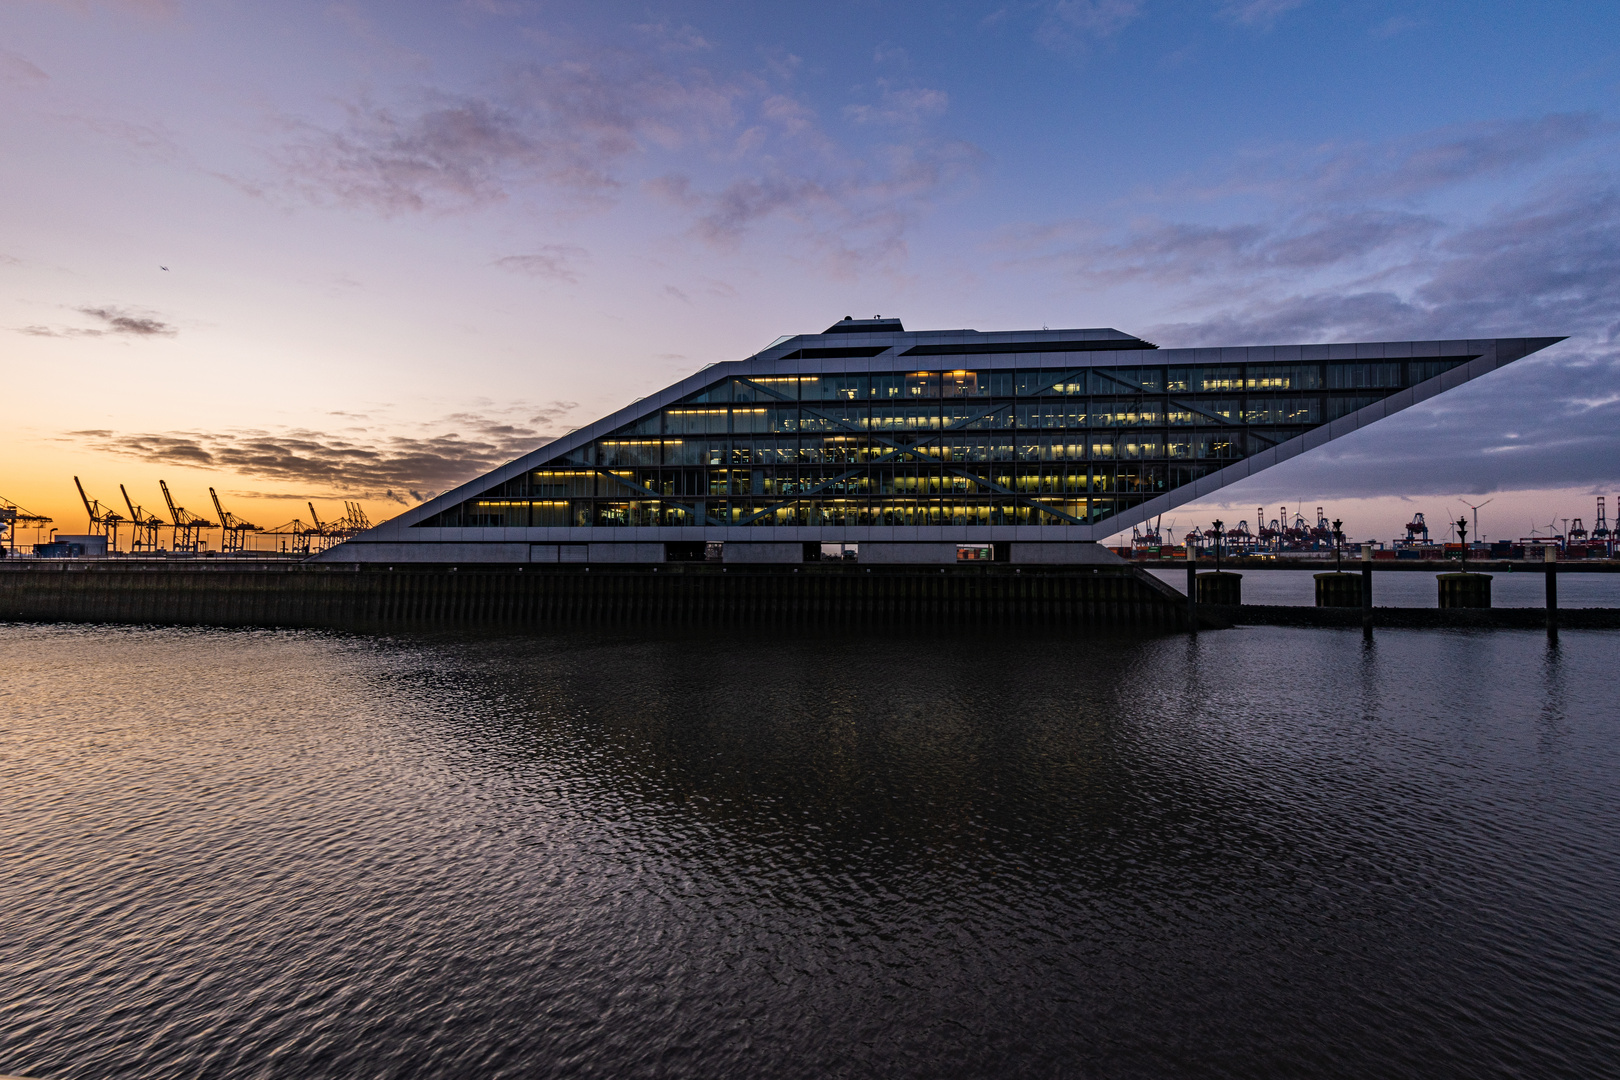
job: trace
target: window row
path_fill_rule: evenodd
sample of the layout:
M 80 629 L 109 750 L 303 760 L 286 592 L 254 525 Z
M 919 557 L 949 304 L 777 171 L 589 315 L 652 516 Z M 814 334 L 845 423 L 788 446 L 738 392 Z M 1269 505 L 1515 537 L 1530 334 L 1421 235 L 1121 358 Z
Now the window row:
M 607 440 L 569 456 L 573 464 L 589 467 L 766 465 L 775 466 L 830 464 L 851 465 L 922 460 L 945 462 L 1044 461 L 1236 458 L 1255 453 L 1295 435 L 1298 430 L 1256 429 L 1208 433 L 1148 432 L 1077 435 L 1014 434 L 979 438 L 959 436 L 900 446 L 865 440 L 730 440 L 711 442 L 692 440 Z M 533 474 L 536 486 L 577 484 L 569 469 L 547 468 Z M 573 490 L 546 493 L 579 494 Z
M 1379 399 L 1373 395 L 1341 395 L 1329 397 L 1256 397 L 1183 401 L 1156 399 L 1044 401 L 1025 403 L 923 405 L 879 405 L 672 407 L 630 426 L 612 438 L 739 434 L 871 432 L 885 434 L 912 432 L 1066 429 L 1175 426 L 1192 427 L 1269 424 L 1313 426 L 1349 413 Z
M 1313 391 L 1327 389 L 1397 388 L 1421 382 L 1468 360 L 1464 357 L 1401 361 L 1226 365 L 1193 367 L 1050 368 L 997 371 L 967 370 L 729 378 L 686 398 L 686 404 L 716 404 L 783 401 L 874 402 L 940 398 L 967 398 L 1139 393 L 1227 393 L 1249 391 Z
M 566 503 L 481 501 L 467 504 L 459 521 L 436 523 L 466 527 L 631 527 L 728 525 L 767 526 L 843 526 L 1002 525 L 1017 524 L 1062 525 L 1095 522 L 1135 506 L 1150 495 L 1117 495 L 1109 497 L 1007 497 L 970 500 L 947 498 L 850 499 L 842 498 L 801 499 L 787 503 L 741 500 L 709 502 L 697 507 L 658 500 L 598 500 Z
M 630 497 L 656 495 L 693 499 L 734 495 L 761 495 L 785 497 L 825 492 L 837 495 L 863 496 L 877 494 L 982 494 L 1043 491 L 1116 491 L 1163 490 L 1165 483 L 1163 470 L 1132 468 L 1091 469 L 1050 465 L 1044 468 L 1012 470 L 997 466 L 982 470 L 880 469 L 855 474 L 801 470 L 783 472 L 760 469 L 715 470 L 701 473 L 627 472 L 602 479 L 596 497 Z
M 1201 464 L 1105 463 L 1064 463 L 1061 458 L 1045 458 L 1053 464 L 989 462 L 941 463 L 904 462 L 893 464 L 845 467 L 836 464 L 702 469 L 637 468 L 571 472 L 540 471 L 513 480 L 484 495 L 482 499 L 560 501 L 574 498 L 661 495 L 692 499 L 714 496 L 757 494 L 796 494 L 825 489 L 840 494 L 927 492 L 988 493 L 997 490 L 1160 490 L 1167 479 L 1172 487 L 1222 467 L 1225 460 L 1214 457 Z

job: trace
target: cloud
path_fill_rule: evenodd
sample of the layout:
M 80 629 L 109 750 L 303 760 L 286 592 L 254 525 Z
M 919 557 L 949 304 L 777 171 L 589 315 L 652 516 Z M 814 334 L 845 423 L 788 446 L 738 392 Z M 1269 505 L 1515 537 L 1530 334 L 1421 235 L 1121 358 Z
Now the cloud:
M 1553 153 L 1597 140 L 1607 129 L 1593 114 L 1559 114 L 1439 129 L 1380 145 L 1331 148 L 1283 173 L 1235 186 L 1190 187 L 1180 204 L 1216 221 L 1175 221 L 1156 215 L 1024 224 L 1004 230 L 991 244 L 1004 266 L 1060 269 L 1096 288 L 1140 282 L 1180 287 L 1175 300 L 1190 310 L 1217 304 L 1220 312 L 1194 320 L 1199 338 L 1239 331 L 1236 318 L 1256 332 L 1366 335 L 1376 325 L 1406 337 L 1439 326 L 1484 325 L 1506 310 L 1522 315 L 1526 296 L 1558 297 L 1557 325 L 1595 325 L 1605 308 L 1601 283 L 1613 273 L 1616 186 L 1608 173 L 1543 182 L 1539 195 L 1524 194 L 1524 184 Z M 1504 201 L 1475 221 L 1460 220 L 1455 199 L 1444 213 L 1412 205 L 1417 196 L 1438 194 L 1486 175 L 1520 185 L 1519 204 Z M 1524 282 L 1521 274 L 1533 265 L 1544 280 Z
M 1005 231 L 995 246 L 1007 253 L 1008 266 L 1023 262 L 1060 266 L 1099 285 L 1147 280 L 1159 284 L 1184 284 L 1201 280 L 1254 283 L 1266 276 L 1295 276 L 1299 272 L 1347 266 L 1386 251 L 1420 246 L 1442 231 L 1442 223 L 1434 217 L 1398 210 L 1367 209 L 1311 213 L 1275 223 L 1254 221 L 1217 225 L 1139 218 L 1121 232 L 1086 222 L 1065 222 L 1038 228 L 1022 227 Z
M 1510 179 L 1573 151 L 1600 152 L 1620 128 L 1593 112 L 1510 118 L 1445 126 L 1382 142 L 1327 142 L 1310 146 L 1283 143 L 1247 153 L 1213 182 L 1201 178 L 1178 180 L 1143 196 L 1165 204 L 1186 205 L 1257 196 L 1314 208 L 1328 202 L 1355 205 L 1382 200 L 1410 204 L 1467 182 Z
M 497 17 L 512 17 L 528 14 L 534 5 L 510 0 L 460 0 L 461 11 L 474 15 Z
M 695 64 L 693 54 L 708 51 L 708 40 L 689 28 L 650 24 L 626 43 L 610 47 L 544 38 L 545 58 L 505 69 L 475 94 L 420 88 L 406 101 L 351 100 L 337 122 L 288 121 L 276 160 L 287 188 L 316 203 L 336 203 L 389 215 L 472 211 L 513 199 L 600 208 L 637 189 L 677 208 L 690 222 L 688 234 L 706 244 L 731 250 L 770 221 L 788 226 L 836 273 L 845 274 L 903 252 L 903 235 L 931 205 L 976 168 L 984 154 L 968 144 L 907 136 L 852 147 L 823 130 L 814 111 L 782 88 L 793 76 L 770 71 L 723 74 Z M 852 106 L 847 115 L 859 133 L 917 126 L 949 106 L 943 91 L 877 81 L 877 100 Z M 569 252 L 549 248 L 504 256 L 496 264 L 510 270 L 570 281 L 575 273 Z M 244 190 L 278 190 L 243 179 Z
M 1192 322 L 1164 324 L 1153 329 L 1156 341 L 1183 344 L 1346 339 L 1361 340 L 1575 334 L 1610 347 L 1620 343 L 1620 316 L 1612 300 L 1620 286 L 1620 187 L 1606 176 L 1549 187 L 1525 201 L 1499 209 L 1466 226 L 1425 225 L 1420 234 L 1439 238 L 1426 246 L 1424 260 L 1400 269 L 1413 281 L 1407 288 L 1364 290 L 1329 287 L 1307 292 L 1261 290 L 1259 295 Z
M 677 27 L 666 21 L 636 25 L 632 28 L 654 40 L 658 48 L 667 52 L 697 52 L 713 49 L 714 45 L 692 26 L 684 24 Z
M 568 245 L 543 245 L 535 252 L 501 257 L 494 260 L 494 265 L 513 272 L 572 283 L 577 283 L 579 279 L 572 265 L 589 258 L 589 254 L 584 248 Z
M 727 250 L 736 248 L 748 233 L 774 218 L 796 225 L 808 249 L 818 253 L 832 275 L 844 278 L 905 253 L 904 233 L 929 206 L 969 181 L 986 155 L 971 143 L 955 142 L 892 143 L 875 149 L 869 158 L 836 159 L 796 170 L 784 169 L 737 179 L 714 193 L 698 193 L 682 178 L 667 178 L 664 186 L 698 211 L 693 234 L 710 245 Z
M 71 10 L 81 14 L 88 13 L 91 9 L 102 8 L 131 13 L 150 18 L 169 18 L 179 13 L 178 0 L 43 0 L 50 6 Z
M 133 123 L 111 118 L 80 115 L 67 115 L 62 119 L 121 145 L 139 160 L 166 162 L 187 162 L 189 158 L 176 138 L 160 124 L 147 124 Z
M 178 331 L 171 325 L 148 315 L 142 315 L 114 307 L 104 306 L 100 307 L 84 307 L 77 309 L 80 313 L 102 321 L 105 325 L 107 333 L 144 337 L 153 336 L 175 336 Z
M 38 84 L 49 80 L 49 75 L 41 69 L 21 56 L 8 51 L 0 51 L 0 81 L 20 85 Z
M 74 309 L 79 313 L 98 320 L 102 325 L 94 327 L 53 327 L 34 325 L 18 328 L 17 332 L 37 337 L 91 337 L 114 336 L 151 337 L 175 337 L 179 332 L 174 326 L 152 315 L 110 306 L 87 307 Z
M 1219 7 L 1219 14 L 1223 17 L 1242 24 L 1269 27 L 1282 15 L 1303 5 L 1306 0 L 1222 0 Z
M 1404 15 L 1395 15 L 1382 22 L 1369 31 L 1370 35 L 1377 39 L 1389 39 L 1411 30 L 1420 28 L 1427 25 L 1426 20 Z
M 1076 38 L 1104 38 L 1114 35 L 1141 16 L 1146 0 L 1057 0 L 1047 6 L 1047 16 L 1038 33 L 1038 38 L 1049 45 L 1061 45 L 1073 43 Z
M 340 132 L 311 131 L 288 147 L 283 160 L 299 187 L 313 198 L 367 205 L 388 214 L 439 207 L 469 206 L 503 199 L 508 176 L 512 171 L 544 171 L 557 165 L 512 114 L 486 101 L 465 98 L 403 118 L 388 109 L 351 105 L 349 124 Z
M 603 49 L 576 43 L 553 60 L 508 68 L 489 91 L 459 95 L 431 88 L 417 91 L 415 104 L 381 105 L 365 99 L 347 102 L 340 125 L 287 121 L 287 140 L 276 160 L 293 187 L 309 198 L 371 208 L 386 214 L 470 209 L 505 200 L 515 191 L 539 187 L 572 197 L 600 200 L 622 187 L 620 171 L 627 162 L 655 150 L 670 151 L 708 142 L 736 126 L 742 86 L 719 82 L 702 68 L 669 69 L 653 55 L 626 48 Z
M 537 406 L 523 405 L 453 413 L 433 422 L 390 431 L 361 426 L 330 433 L 301 428 L 133 433 L 96 430 L 65 432 L 64 437 L 100 451 L 154 463 L 220 471 L 299 487 L 296 495 L 405 500 L 400 491 L 422 500 L 530 451 L 557 436 L 576 403 L 552 402 Z
M 894 89 L 887 80 L 877 80 L 881 98 L 877 104 L 857 104 L 846 107 L 844 113 L 853 123 L 912 126 L 920 123 L 926 118 L 945 113 L 949 103 L 948 95 L 944 91 L 915 87 Z
M 1500 175 L 1541 161 L 1558 152 L 1586 141 L 1606 128 L 1597 115 L 1590 113 L 1563 113 L 1531 118 L 1516 118 L 1442 128 L 1377 150 L 1356 148 L 1334 156 L 1321 168 L 1328 185 L 1361 197 L 1407 197 L 1481 177 Z

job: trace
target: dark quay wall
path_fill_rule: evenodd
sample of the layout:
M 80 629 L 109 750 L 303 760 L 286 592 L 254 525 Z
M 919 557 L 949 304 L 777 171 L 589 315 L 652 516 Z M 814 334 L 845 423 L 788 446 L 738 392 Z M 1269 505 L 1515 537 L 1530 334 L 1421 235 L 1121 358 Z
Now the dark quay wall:
M 804 625 L 953 623 L 980 626 L 1040 624 L 1169 632 L 1188 628 L 1185 597 L 1140 569 L 1128 567 L 862 566 L 856 564 L 595 566 L 421 566 L 221 560 L 174 561 L 110 560 L 35 560 L 0 563 L 0 620 L 368 629 L 402 626 L 561 624 L 572 622 Z

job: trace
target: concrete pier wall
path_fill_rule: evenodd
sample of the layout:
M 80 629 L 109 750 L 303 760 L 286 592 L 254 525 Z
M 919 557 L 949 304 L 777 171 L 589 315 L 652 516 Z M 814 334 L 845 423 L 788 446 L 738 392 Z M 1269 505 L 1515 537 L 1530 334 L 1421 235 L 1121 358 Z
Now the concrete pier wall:
M 1185 598 L 1152 576 L 1130 567 L 884 566 L 832 563 L 797 566 L 621 565 L 546 563 L 452 566 L 314 563 L 53 561 L 0 564 L 0 620 L 364 628 L 411 625 L 560 624 L 573 622 L 722 623 L 867 625 L 905 623 L 972 626 L 1046 625 L 1171 631 L 1185 629 Z

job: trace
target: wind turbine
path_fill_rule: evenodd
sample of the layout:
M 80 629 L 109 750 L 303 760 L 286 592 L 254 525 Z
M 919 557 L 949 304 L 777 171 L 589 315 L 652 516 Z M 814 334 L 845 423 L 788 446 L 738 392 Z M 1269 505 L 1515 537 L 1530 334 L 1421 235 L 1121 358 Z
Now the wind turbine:
M 1474 533 L 1476 538 L 1476 542 L 1483 542 L 1483 537 L 1479 531 L 1478 510 L 1482 507 L 1495 500 L 1494 498 L 1477 505 L 1472 504 L 1468 504 L 1464 500 L 1464 505 L 1469 507 L 1473 513 L 1473 517 Z

